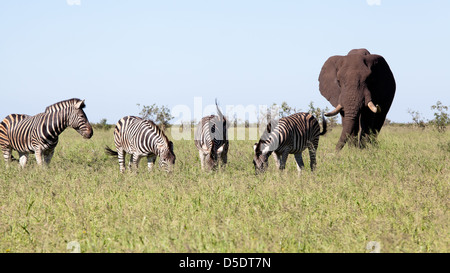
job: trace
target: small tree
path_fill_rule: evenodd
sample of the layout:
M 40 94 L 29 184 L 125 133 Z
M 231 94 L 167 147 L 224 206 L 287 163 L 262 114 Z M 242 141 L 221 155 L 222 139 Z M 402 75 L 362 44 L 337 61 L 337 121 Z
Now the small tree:
M 435 118 L 434 119 L 430 121 L 430 123 L 435 125 L 439 133 L 440 132 L 445 132 L 446 128 L 446 125 L 450 123 L 450 118 L 447 112 L 448 110 L 448 106 L 443 105 L 440 101 L 437 101 L 436 105 L 431 106 L 432 111 L 433 110 L 437 110 L 438 111 L 434 113 Z
M 280 109 L 279 108 L 280 117 L 285 117 L 298 112 L 301 110 L 294 107 L 290 107 L 285 101 L 283 102 L 282 103 Z
M 320 109 L 319 107 L 315 107 L 312 101 L 311 101 L 309 105 L 309 109 L 308 112 L 317 118 L 317 119 L 321 124 L 321 119 L 322 113 L 330 112 L 327 106 L 325 109 Z M 336 116 L 328 117 L 327 118 L 327 124 L 329 127 L 333 127 L 336 126 L 338 118 L 337 114 Z
M 153 121 L 163 130 L 165 130 L 165 128 L 170 126 L 170 121 L 174 118 L 171 114 L 171 112 L 169 108 L 165 106 L 158 106 L 154 104 L 150 106 L 143 105 L 141 111 L 139 115 L 143 118 L 145 119 L 149 119 Z M 140 104 L 137 104 L 138 107 L 140 107 Z
M 413 121 L 415 125 L 422 129 L 425 129 L 426 125 L 425 121 L 424 121 L 422 116 L 420 112 L 409 109 L 408 108 L 408 112 L 412 117 Z

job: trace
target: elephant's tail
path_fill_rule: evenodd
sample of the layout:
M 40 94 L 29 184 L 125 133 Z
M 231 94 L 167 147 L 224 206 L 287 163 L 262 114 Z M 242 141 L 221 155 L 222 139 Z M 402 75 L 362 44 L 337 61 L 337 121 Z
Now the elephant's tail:
M 320 134 L 321 135 L 325 135 L 327 131 L 327 123 L 323 113 L 322 114 L 322 128 L 323 126 L 322 131 Z

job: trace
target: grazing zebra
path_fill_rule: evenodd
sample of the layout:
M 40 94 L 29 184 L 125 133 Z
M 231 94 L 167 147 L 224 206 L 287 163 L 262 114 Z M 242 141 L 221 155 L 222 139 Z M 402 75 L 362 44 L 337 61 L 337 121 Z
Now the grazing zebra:
M 12 148 L 10 144 L 10 139 L 9 141 L 7 130 L 15 124 L 28 117 L 29 117 L 29 115 L 21 114 L 11 114 L 4 118 L 4 119 L 0 124 L 0 147 L 2 151 L 5 162 L 8 163 L 15 159 L 12 155 Z
M 271 124 L 269 123 L 266 130 L 258 143 L 255 143 L 254 148 L 255 154 L 253 162 L 256 173 L 264 172 L 268 166 L 268 159 L 273 151 L 276 164 L 280 171 L 284 169 L 287 158 L 289 154 L 294 154 L 299 175 L 304 166 L 302 157 L 302 153 L 307 147 L 309 151 L 311 171 L 314 171 L 316 164 L 316 152 L 319 141 L 319 136 L 326 134 L 326 121 L 322 114 L 323 130 L 321 133 L 319 124 L 315 117 L 308 113 L 297 113 L 286 117 L 281 118 L 273 130 Z
M 125 116 L 117 122 L 114 133 L 114 141 L 117 151 L 113 151 L 107 145 L 105 149 L 107 154 L 118 157 L 119 165 L 121 174 L 125 171 L 125 166 L 124 162 L 126 153 L 131 154 L 129 165 L 130 169 L 137 170 L 139 162 L 142 157 L 147 157 L 148 166 L 148 170 L 151 171 L 158 155 L 160 157 L 159 166 L 169 172 L 170 172 L 175 162 L 176 157 L 173 151 L 173 144 L 159 127 L 152 121 L 133 116 Z
M 223 167 L 225 167 L 227 162 L 227 155 L 229 146 L 229 142 L 227 134 L 227 121 L 221 112 L 216 101 L 216 105 L 218 113 L 218 116 L 214 115 L 203 117 L 201 121 L 198 123 L 194 140 L 196 146 L 199 151 L 199 155 L 200 157 L 202 170 L 211 170 L 216 169 L 218 162 L 218 158 L 220 157 Z
M 85 106 L 84 100 L 74 98 L 56 103 L 47 107 L 45 112 L 32 116 L 16 114 L 12 114 L 6 117 L 0 124 L 0 147 L 2 150 L 5 161 L 8 163 L 13 159 L 11 154 L 13 149 L 19 152 L 19 160 L 21 167 L 25 167 L 29 153 L 35 153 L 37 164 L 41 166 L 44 161 L 48 165 L 52 158 L 60 134 L 69 126 L 73 128 L 85 138 L 91 138 L 93 134 L 93 130 L 83 110 Z

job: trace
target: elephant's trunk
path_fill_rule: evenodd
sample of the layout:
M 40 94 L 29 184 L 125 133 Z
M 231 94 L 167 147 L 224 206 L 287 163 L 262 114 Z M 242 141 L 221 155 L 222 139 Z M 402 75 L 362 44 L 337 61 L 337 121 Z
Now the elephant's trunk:
M 337 151 L 341 150 L 348 141 L 350 145 L 355 146 L 357 145 L 358 141 L 357 136 L 358 138 L 359 126 L 359 117 L 360 113 L 356 113 L 352 114 L 348 113 L 345 113 L 345 115 L 342 120 L 342 124 L 343 128 L 340 138 L 336 146 Z
M 330 116 L 334 116 L 338 114 L 343 108 L 341 104 L 339 104 L 335 109 L 330 112 L 326 113 L 325 112 L 325 116 L 329 117 Z

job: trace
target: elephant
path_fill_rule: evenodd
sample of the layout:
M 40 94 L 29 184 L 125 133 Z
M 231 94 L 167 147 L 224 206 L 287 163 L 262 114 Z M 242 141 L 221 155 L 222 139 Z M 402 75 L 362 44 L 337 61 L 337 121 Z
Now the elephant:
M 327 59 L 322 68 L 318 79 L 320 93 L 336 108 L 324 116 L 333 116 L 340 113 L 342 118 L 342 132 L 339 140 L 336 146 L 337 151 L 341 150 L 347 142 L 351 145 L 362 148 L 366 147 L 368 143 L 374 142 L 383 125 L 394 98 L 396 87 L 396 82 L 388 64 L 382 56 L 370 53 L 367 49 L 362 48 L 350 50 L 346 56 L 332 56 Z

